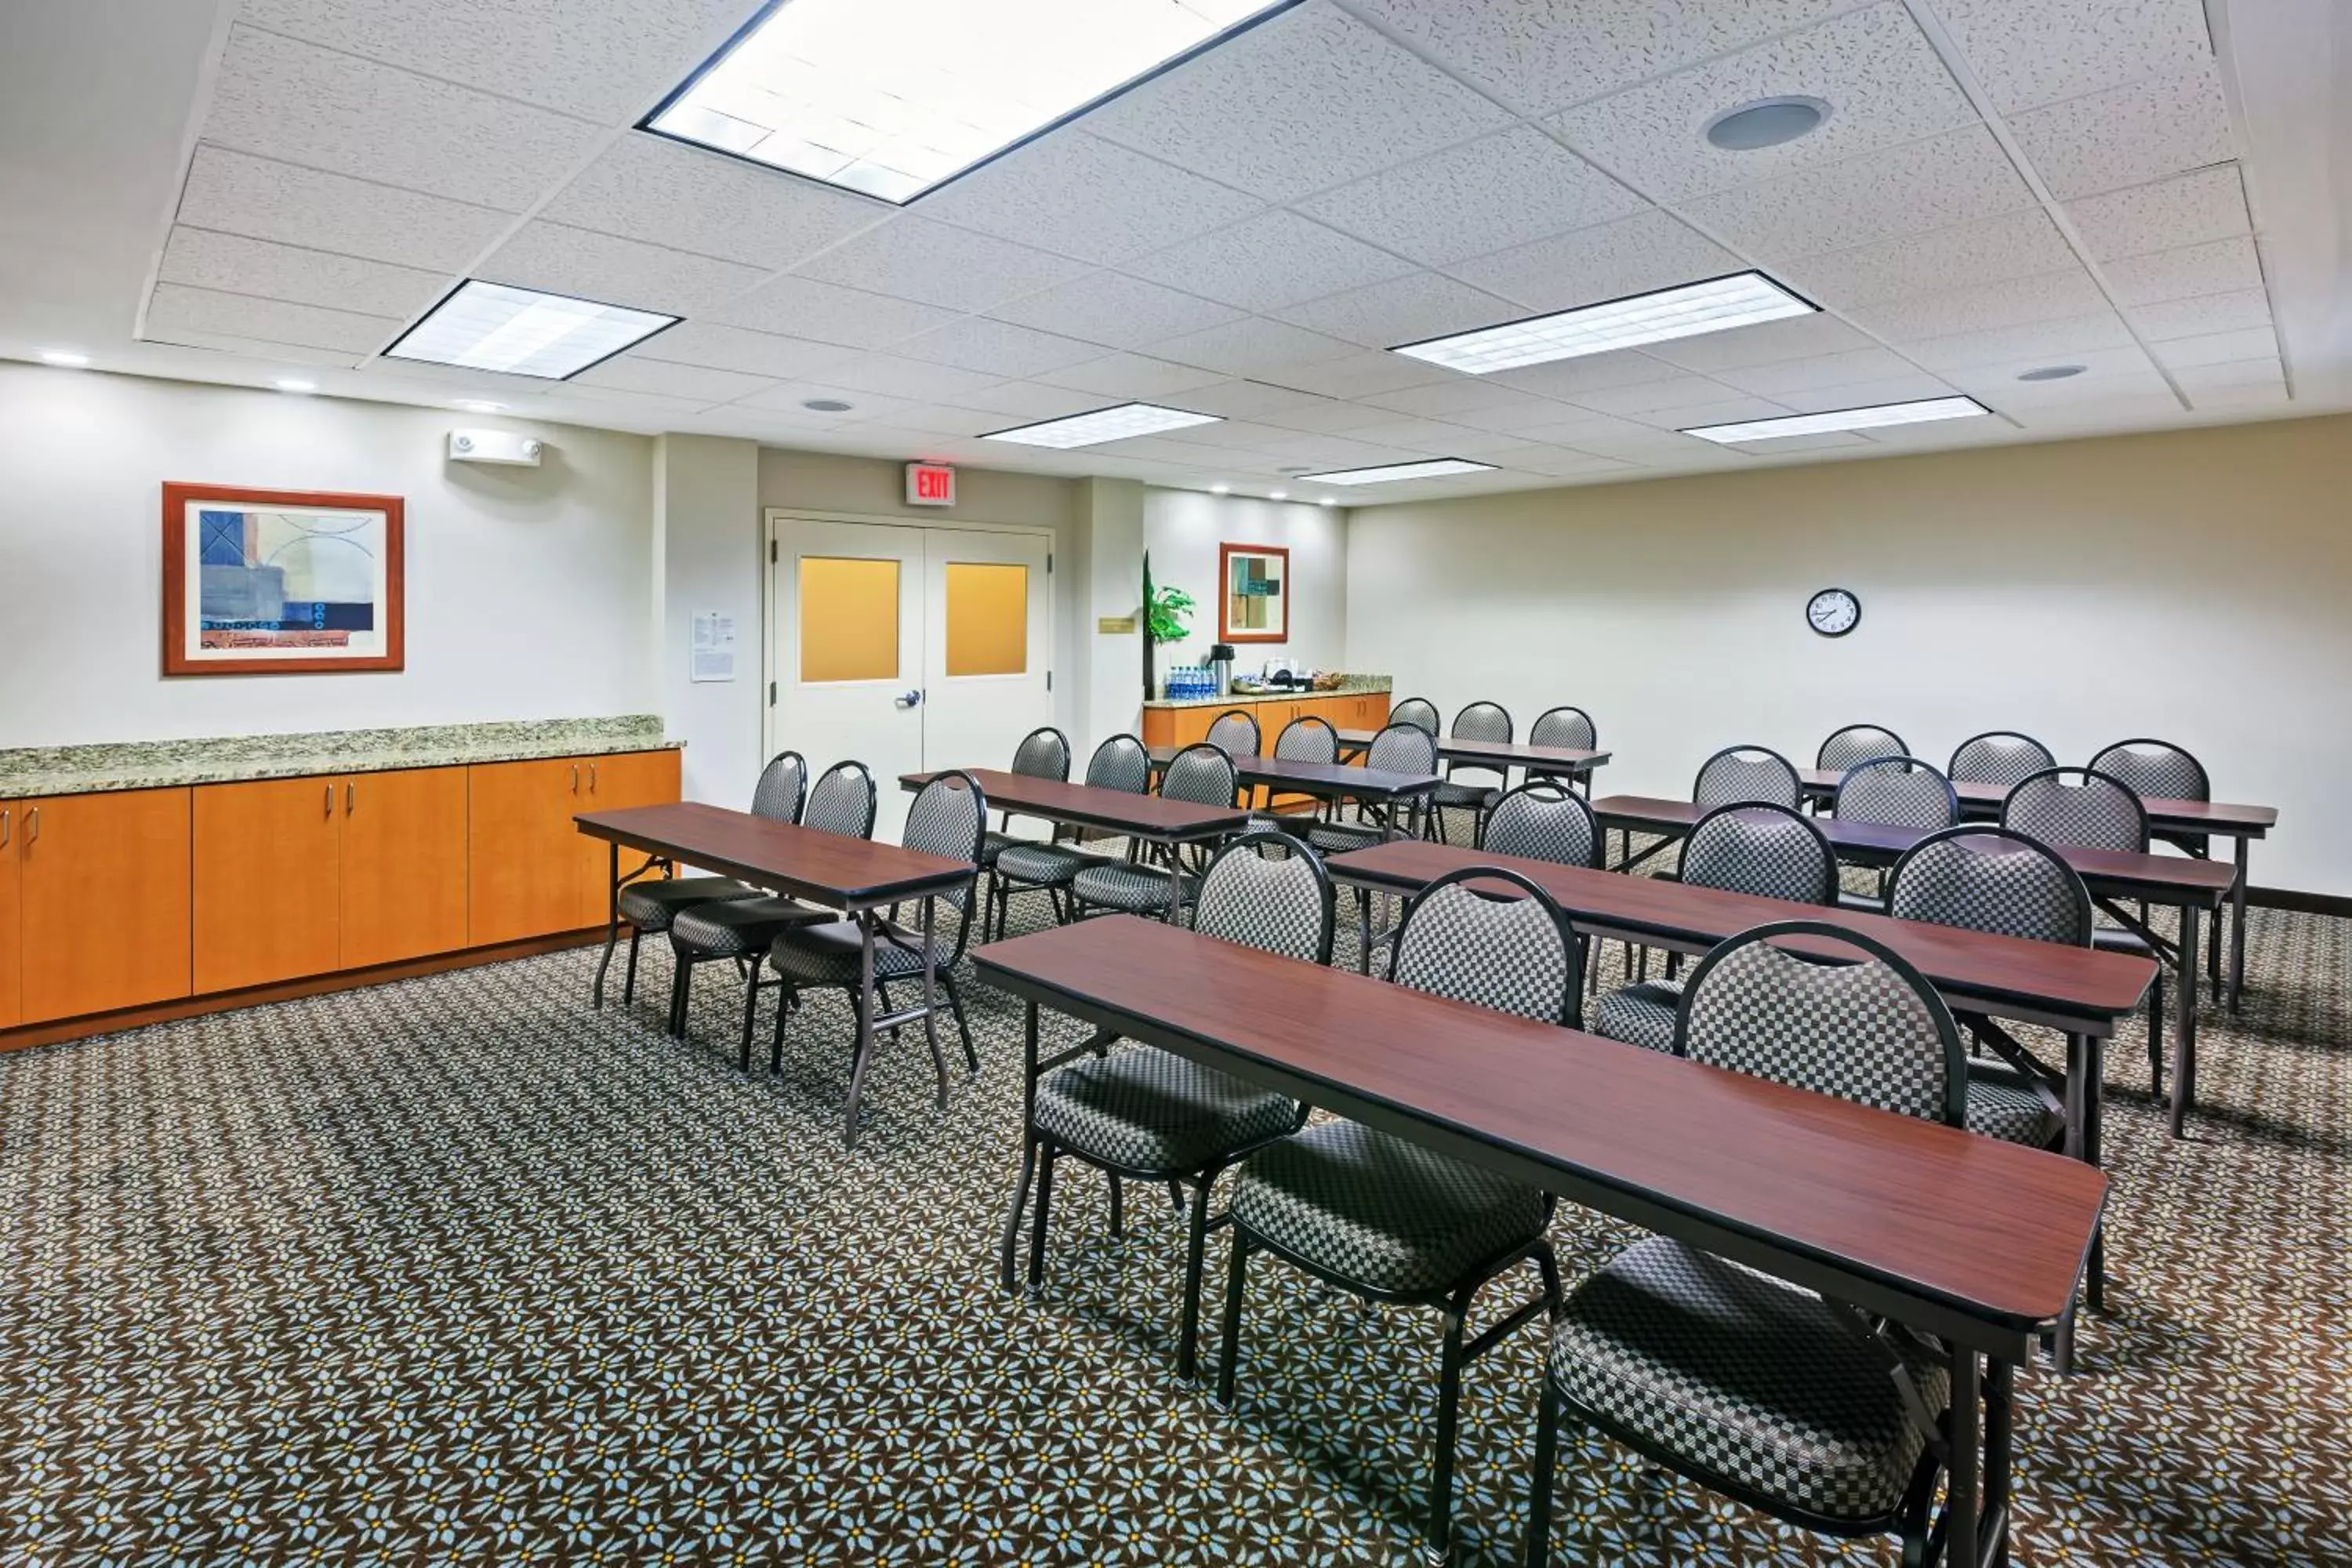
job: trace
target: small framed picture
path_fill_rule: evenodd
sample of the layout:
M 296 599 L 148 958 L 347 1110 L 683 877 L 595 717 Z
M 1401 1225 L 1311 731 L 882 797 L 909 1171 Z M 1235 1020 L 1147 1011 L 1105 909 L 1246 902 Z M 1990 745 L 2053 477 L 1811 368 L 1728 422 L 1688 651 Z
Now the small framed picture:
M 1287 548 L 1224 543 L 1220 545 L 1219 641 L 1230 643 L 1281 643 L 1286 641 L 1289 584 Z
M 401 670 L 404 666 L 403 596 L 404 532 L 403 498 L 376 495 L 268 490 L 168 482 L 163 489 L 163 667 L 166 676 Z

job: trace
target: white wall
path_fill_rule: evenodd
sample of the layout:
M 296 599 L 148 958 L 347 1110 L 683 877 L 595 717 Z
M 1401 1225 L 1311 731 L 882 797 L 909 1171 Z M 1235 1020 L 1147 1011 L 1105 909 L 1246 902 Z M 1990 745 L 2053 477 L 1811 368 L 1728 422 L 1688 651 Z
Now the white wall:
M 654 524 L 650 570 L 654 679 L 667 733 L 685 742 L 682 786 L 684 797 L 741 809 L 762 766 L 761 721 L 764 692 L 759 641 L 764 610 L 761 519 L 757 498 L 760 448 L 751 441 L 672 434 L 656 438 L 653 475 Z M 736 676 L 730 682 L 692 682 L 688 676 L 693 616 L 711 610 L 733 616 L 737 631 Z
M 1727 743 L 1763 742 L 1806 764 L 1826 732 L 1848 721 L 1884 722 L 1939 765 L 1959 740 L 1988 728 L 2021 728 L 2075 763 L 2109 742 L 2151 734 L 2183 743 L 2207 763 L 2219 798 L 2279 805 L 2283 825 L 2254 854 L 2256 885 L 2352 895 L 2352 816 L 2344 806 L 2352 758 L 2344 683 L 2352 664 L 2352 418 L 2340 417 L 1363 509 L 1349 523 L 1349 660 L 1446 710 L 1480 697 L 1503 701 L 1523 726 L 1554 702 L 1587 707 L 1617 760 L 1598 776 L 1600 792 L 1685 795 L 1704 757 Z M 1813 591 L 1834 584 L 1858 592 L 1864 613 L 1857 631 L 1835 641 L 1811 633 L 1801 613 Z
M 0 747 L 451 722 L 614 715 L 653 710 L 646 605 L 652 442 L 641 437 L 466 414 L 0 363 L 0 619 L 7 666 L 0 682 Z M 343 675 L 161 677 L 161 486 L 167 480 L 402 495 L 406 500 L 405 670 Z M 445 435 L 456 426 L 497 426 L 538 435 L 550 447 L 540 469 L 447 463 Z
M 1322 668 L 1347 668 L 1346 514 L 1337 508 L 1154 488 L 1145 492 L 1144 542 L 1150 552 L 1155 586 L 1177 586 L 1197 601 L 1187 639 L 1160 648 L 1160 668 L 1201 661 L 1216 640 L 1219 545 L 1229 542 L 1288 548 L 1291 574 L 1289 638 L 1283 644 L 1236 644 L 1236 669 L 1254 670 L 1276 657 Z M 1364 672 L 1381 673 L 1379 667 L 1362 666 Z

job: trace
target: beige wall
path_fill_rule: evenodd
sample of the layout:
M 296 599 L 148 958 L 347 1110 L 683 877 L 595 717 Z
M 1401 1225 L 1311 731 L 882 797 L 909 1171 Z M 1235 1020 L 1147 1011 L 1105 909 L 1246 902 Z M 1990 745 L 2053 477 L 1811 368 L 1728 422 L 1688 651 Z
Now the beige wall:
M 1316 505 L 1153 488 L 1145 491 L 1144 542 L 1150 553 L 1155 584 L 1180 587 L 1197 600 L 1190 637 L 1160 648 L 1160 668 L 1203 660 L 1217 637 L 1220 544 L 1251 544 L 1288 549 L 1290 572 L 1288 638 L 1281 644 L 1236 644 L 1236 669 L 1252 672 L 1275 657 L 1319 668 L 1339 668 L 1346 646 L 1345 513 Z
M 1476 697 L 1502 700 L 1523 725 L 1553 702 L 1587 707 L 1619 759 L 1601 774 L 1601 791 L 1685 795 L 1703 758 L 1729 742 L 1763 742 L 1805 763 L 1829 730 L 1857 720 L 1888 724 L 1939 765 L 1958 742 L 1986 728 L 2021 728 L 2074 763 L 2109 742 L 2147 734 L 2176 740 L 2206 762 L 2219 797 L 2279 805 L 2283 825 L 2253 859 L 2256 884 L 2352 895 L 2352 741 L 2345 681 L 2352 668 L 2352 417 L 2334 417 L 1358 510 L 1348 530 L 1348 661 L 1454 708 Z M 1861 595 L 1862 624 L 1843 640 L 1818 637 L 1802 622 L 1806 598 L 1833 584 Z

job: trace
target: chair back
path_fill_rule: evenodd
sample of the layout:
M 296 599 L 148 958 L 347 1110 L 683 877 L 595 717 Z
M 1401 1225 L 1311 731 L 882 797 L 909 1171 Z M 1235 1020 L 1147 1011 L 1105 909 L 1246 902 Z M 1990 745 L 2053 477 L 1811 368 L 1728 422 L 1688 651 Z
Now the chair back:
M 1987 824 L 1954 827 L 1918 841 L 1895 863 L 1888 884 L 1889 912 L 1895 917 L 1989 933 L 2080 947 L 2090 945 L 2094 922 L 2092 900 L 2080 876 L 2056 852 L 2025 834 Z
M 808 795 L 800 825 L 818 831 L 856 838 L 871 838 L 877 809 L 876 785 L 869 771 L 860 761 L 844 761 L 826 770 Z
M 1788 805 L 1748 803 L 1718 807 L 1698 821 L 1682 847 L 1680 876 L 1685 884 L 1804 903 L 1834 904 L 1838 890 L 1837 864 L 1832 846 L 1815 824 Z
M 1677 1056 L 1957 1128 L 1964 1121 L 1966 1060 L 1957 1024 L 1941 997 L 1910 963 L 1874 939 L 1823 921 L 1791 921 L 1755 928 L 1717 945 L 1696 966 L 1684 989 L 1675 1034 Z M 1793 936 L 1846 950 L 1835 959 L 1792 952 L 1774 942 Z
M 1908 744 L 1888 728 L 1869 724 L 1853 724 L 1832 732 L 1822 744 L 1817 754 L 1816 768 L 1825 771 L 1844 771 L 1852 768 L 1865 761 L 1883 757 L 1909 755 Z
M 1163 798 L 1206 805 L 1231 807 L 1237 804 L 1238 776 L 1233 759 L 1225 751 L 1205 741 L 1186 747 L 1170 761 L 1161 775 L 1160 793 Z
M 1470 867 L 1448 874 L 1425 886 L 1408 904 L 1391 945 L 1389 979 L 1410 988 L 1549 1023 L 1577 1026 L 1581 989 L 1580 954 L 1566 917 L 1555 901 L 1526 878 L 1500 868 Z
M 1441 718 L 1438 709 L 1426 700 L 1412 698 L 1397 702 L 1391 709 L 1389 723 L 1412 725 L 1434 738 L 1439 732 Z
M 987 801 L 981 784 L 961 770 L 949 770 L 937 774 L 921 788 L 909 806 L 902 833 L 902 844 L 906 848 L 974 863 L 973 877 L 938 897 L 959 911 L 964 909 L 978 875 L 977 864 L 984 837 Z
M 1090 757 L 1085 782 L 1087 785 L 1139 795 L 1149 794 L 1151 768 L 1149 752 L 1135 735 L 1121 733 L 1101 742 Z
M 1010 771 L 1017 775 L 1061 782 L 1067 782 L 1071 763 L 1071 748 L 1068 739 L 1057 727 L 1045 726 L 1033 731 L 1017 746 Z
M 1337 731 L 1325 719 L 1308 714 L 1291 721 L 1278 735 L 1274 754 L 1276 760 L 1335 764 L 1338 755 Z
M 1469 703 L 1456 713 L 1449 732 L 1450 738 L 1483 743 L 1508 743 L 1512 739 L 1513 724 L 1507 710 L 1493 701 L 1481 700 Z
M 1945 772 L 1954 783 L 1987 784 L 2011 787 L 2033 773 L 2056 765 L 2053 754 L 2039 742 L 2017 732 L 1993 731 L 1972 737 L 1957 747 Z
M 2053 767 L 2033 773 L 2012 787 L 2003 805 L 2000 825 L 2054 846 L 2095 848 L 2126 853 L 2146 853 L 2149 847 L 2149 829 L 2146 810 L 2138 795 L 2121 781 L 2090 769 Z
M 765 765 L 755 785 L 751 806 L 752 815 L 775 822 L 792 824 L 799 820 L 807 791 L 808 773 L 806 761 L 799 752 L 789 750 L 778 753 Z
M 1393 721 L 1376 733 L 1366 751 L 1365 766 L 1370 770 L 1423 775 L 1435 773 L 1437 762 L 1436 741 L 1433 731 L 1402 721 Z
M 1303 842 L 1279 830 L 1265 829 L 1237 836 L 1219 850 L 1205 872 L 1194 907 L 1193 929 L 1203 935 L 1319 964 L 1329 963 L 1334 938 L 1334 890 L 1319 855 Z
M 1232 757 L 1255 757 L 1261 753 L 1261 734 L 1255 716 L 1245 710 L 1237 709 L 1220 714 L 1211 724 L 1205 737 L 1205 743 L 1217 748 Z
M 2137 739 L 2112 744 L 2093 757 L 2088 767 L 2119 781 L 2145 798 L 2208 801 L 2211 799 L 2210 778 L 2202 763 L 2184 749 L 2161 740 Z
M 1798 772 L 1788 760 L 1768 747 L 1739 745 L 1724 748 L 1706 761 L 1694 780 L 1693 802 L 1704 809 L 1736 804 L 1769 804 L 1793 808 L 1800 803 L 1801 788 Z
M 1591 718 L 1581 709 L 1571 706 L 1561 706 L 1549 710 L 1539 715 L 1528 731 L 1528 741 L 1531 745 L 1582 750 L 1597 750 L 1597 729 Z
M 1535 779 L 1504 794 L 1488 815 L 1483 847 L 1493 853 L 1596 868 L 1601 860 L 1601 837 L 1590 805 L 1580 795 L 1541 780 Z
M 1849 765 L 1835 793 L 1834 814 L 1842 821 L 1935 829 L 1949 826 L 1958 820 L 1958 796 L 1948 780 L 1930 764 L 1905 755 L 1887 754 Z

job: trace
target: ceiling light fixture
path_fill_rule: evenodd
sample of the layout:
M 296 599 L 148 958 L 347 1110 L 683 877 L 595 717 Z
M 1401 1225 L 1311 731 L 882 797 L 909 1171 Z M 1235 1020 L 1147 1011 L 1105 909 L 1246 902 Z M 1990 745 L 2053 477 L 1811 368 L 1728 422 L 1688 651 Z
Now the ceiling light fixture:
M 653 112 L 641 128 L 901 205 L 1287 5 L 1288 0 L 802 0 L 773 4 Z
M 1221 483 L 1211 486 L 1212 494 L 1223 495 L 1230 493 L 1231 489 L 1230 485 Z
M 79 352 L 65 350 L 42 350 L 38 356 L 44 363 L 58 368 L 84 368 L 90 363 L 89 355 Z
M 1137 402 L 1131 402 L 1102 409 L 985 434 L 982 438 L 1056 448 L 1086 447 L 1208 423 L 1222 422 L 1220 416 Z
M 1496 466 L 1454 458 L 1444 458 L 1311 474 L 1305 476 L 1313 482 L 1354 486 L 1489 471 Z
M 1274 490 L 1269 493 L 1269 499 L 1277 501 L 1286 500 L 1287 497 L 1287 492 L 1284 490 Z
M 2057 364 L 2031 369 L 2021 373 L 2015 378 L 2021 382 L 2040 383 L 2064 380 L 2084 374 L 2087 367 L 2081 364 Z
M 1318 499 L 1318 505 L 1328 508 L 1337 506 L 1336 498 L 1325 497 Z
M 1473 375 L 1714 332 L 1766 321 L 1816 313 L 1819 309 L 1759 272 L 1752 270 L 1393 348 L 1392 352 Z
M 567 379 L 677 323 L 681 318 L 468 279 L 384 352 L 384 357 L 555 380 Z
M 310 380 L 298 378 L 279 378 L 273 383 L 277 390 L 291 394 L 309 394 L 317 391 L 317 384 Z
M 839 414 L 852 411 L 855 405 L 847 401 L 836 398 L 820 398 L 805 399 L 801 405 L 807 410 L 823 414 Z
M 1704 132 L 1707 142 L 1719 149 L 1734 152 L 1756 151 L 1792 142 L 1817 130 L 1828 118 L 1832 108 L 1824 100 L 1801 95 L 1766 98 L 1738 106 L 1710 120 Z
M 1735 444 L 1820 434 L 1860 430 L 1900 425 L 1985 416 L 1991 412 L 1971 397 L 1953 396 L 1706 426 L 1686 428 L 1681 433 L 1722 444 Z
M 464 411 L 483 414 L 492 414 L 505 411 L 506 405 L 499 402 L 479 399 L 463 399 L 457 402 L 456 406 Z

